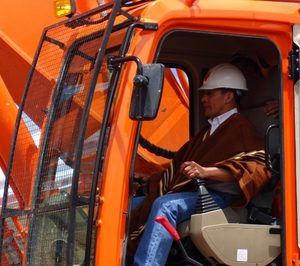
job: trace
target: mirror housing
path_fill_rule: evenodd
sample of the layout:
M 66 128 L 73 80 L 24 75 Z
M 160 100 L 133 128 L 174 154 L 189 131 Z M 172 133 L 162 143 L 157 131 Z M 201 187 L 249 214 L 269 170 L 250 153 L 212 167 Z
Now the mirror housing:
M 163 64 L 147 64 L 143 65 L 141 61 L 138 57 L 134 56 L 130 56 L 120 57 L 111 55 L 108 56 L 107 65 L 109 69 L 114 70 L 119 70 L 122 63 L 130 61 L 134 61 L 137 65 L 137 73 L 134 78 L 133 82 L 134 86 L 131 99 L 130 110 L 129 115 L 132 120 L 153 120 L 157 115 L 161 99 L 164 80 L 164 74 L 165 68 Z
M 142 69 L 137 74 L 134 78 L 134 86 L 131 99 L 130 111 L 129 115 L 132 120 L 153 120 L 157 115 L 161 99 L 163 87 L 164 79 L 164 72 L 165 68 L 163 64 L 146 64 L 141 66 Z

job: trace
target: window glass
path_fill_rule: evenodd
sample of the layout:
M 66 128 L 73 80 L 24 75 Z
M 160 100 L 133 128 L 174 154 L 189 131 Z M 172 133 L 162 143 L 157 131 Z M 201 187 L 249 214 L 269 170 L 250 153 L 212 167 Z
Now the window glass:
M 166 68 L 162 98 L 157 117 L 153 120 L 143 122 L 141 133 L 141 137 L 156 146 L 164 150 L 175 152 L 189 139 L 189 83 L 188 76 L 183 69 L 173 67 L 175 68 Z M 162 169 L 170 160 L 170 158 L 166 158 L 162 155 L 156 155 L 148 149 L 148 150 L 139 145 L 136 167 L 136 175 L 149 175 L 158 170 Z

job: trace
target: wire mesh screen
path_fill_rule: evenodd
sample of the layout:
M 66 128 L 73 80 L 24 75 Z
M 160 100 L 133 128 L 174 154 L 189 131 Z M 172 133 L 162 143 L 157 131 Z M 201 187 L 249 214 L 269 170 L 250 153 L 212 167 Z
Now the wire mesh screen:
M 13 217 L 7 218 L 4 224 L 4 228 L 5 230 L 3 243 L 2 245 L 2 249 L 5 256 L 2 260 L 2 265 L 21 265 L 22 261 L 22 253 L 24 249 L 25 245 L 25 240 L 24 236 L 26 233 L 26 227 L 28 224 L 28 219 L 29 217 L 25 215 L 22 215 L 18 217 Z
M 77 17 L 49 28 L 45 32 L 41 42 L 40 51 L 27 86 L 18 131 L 15 137 L 13 158 L 11 162 L 9 176 L 9 183 L 6 189 L 6 206 L 3 206 L 3 213 L 2 265 L 18 265 L 19 263 L 29 265 L 68 265 L 71 261 L 73 265 L 82 264 L 84 257 L 89 195 L 91 188 L 97 143 L 100 135 L 110 81 L 111 74 L 106 65 L 106 55 L 118 54 L 128 26 L 132 22 L 121 12 L 116 12 L 118 17 L 104 46 L 103 45 L 110 19 L 114 19 L 112 13 L 116 7 L 111 5 L 106 5 L 85 15 Z M 72 221 L 74 225 L 73 248 L 73 258 L 69 260 L 67 250 L 70 230 L 68 226 Z M 105 52 L 100 70 L 95 72 L 95 65 L 101 50 Z M 71 206 L 75 211 L 75 216 L 70 218 L 70 210 Z M 78 159 L 78 152 L 82 147 L 82 156 Z M 85 196 L 87 201 L 77 200 Z
M 69 215 L 67 210 L 63 210 L 59 211 L 56 211 L 39 214 L 34 217 L 35 221 L 32 230 L 40 233 L 34 235 L 29 247 L 30 259 L 30 265 L 67 265 L 68 260 L 67 257 L 68 228 L 69 220 Z M 75 251 L 74 249 L 73 265 L 83 265 L 85 249 L 86 221 L 86 209 L 83 207 L 78 207 L 76 214 L 76 235 L 74 243 Z

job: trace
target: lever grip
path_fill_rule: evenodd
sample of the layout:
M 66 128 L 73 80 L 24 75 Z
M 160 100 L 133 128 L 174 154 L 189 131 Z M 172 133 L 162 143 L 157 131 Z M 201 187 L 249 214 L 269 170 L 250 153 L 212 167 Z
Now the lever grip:
M 163 225 L 164 227 L 170 234 L 173 238 L 174 240 L 179 241 L 180 239 L 180 237 L 177 231 L 176 230 L 166 218 L 162 216 L 156 216 L 154 220 L 159 223 Z

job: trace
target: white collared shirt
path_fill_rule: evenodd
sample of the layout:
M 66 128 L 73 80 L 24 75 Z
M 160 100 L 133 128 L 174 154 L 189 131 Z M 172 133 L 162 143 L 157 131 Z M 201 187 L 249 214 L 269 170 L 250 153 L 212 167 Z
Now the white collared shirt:
M 210 122 L 211 127 L 210 131 L 210 135 L 212 135 L 215 130 L 225 121 L 231 116 L 236 113 L 238 113 L 237 108 L 234 108 L 225 113 L 212 119 L 208 119 L 209 124 Z

